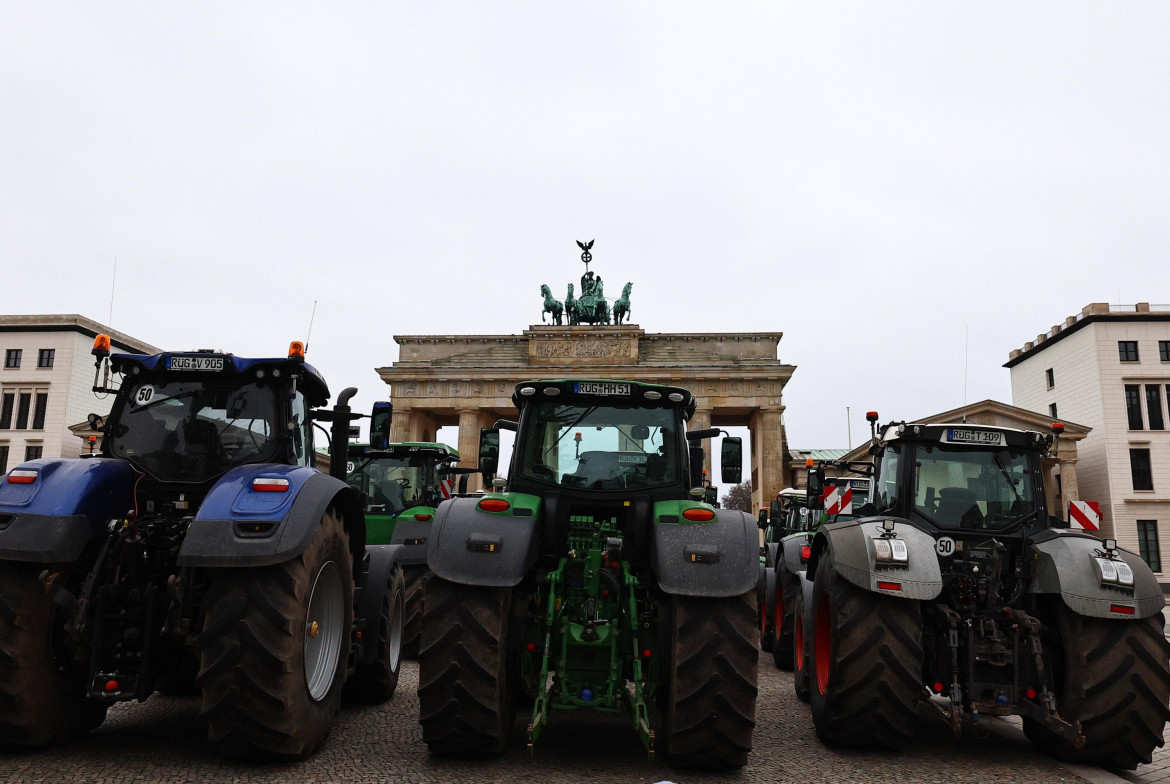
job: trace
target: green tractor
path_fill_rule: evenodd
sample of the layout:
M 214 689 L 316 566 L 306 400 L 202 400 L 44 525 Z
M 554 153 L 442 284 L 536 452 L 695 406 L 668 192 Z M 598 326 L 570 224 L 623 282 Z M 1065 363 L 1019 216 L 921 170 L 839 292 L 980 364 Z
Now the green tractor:
M 422 606 L 422 589 L 426 574 L 426 543 L 431 521 L 440 502 L 453 494 L 454 468 L 459 459 L 458 452 L 442 443 L 405 442 L 375 446 L 360 444 L 349 444 L 346 482 L 365 495 L 367 541 L 373 544 L 395 544 L 403 547 L 401 559 L 406 588 L 403 654 L 410 657 L 417 654 Z
M 513 392 L 520 419 L 481 431 L 480 470 L 490 479 L 499 467 L 499 427 L 516 431 L 508 479 L 494 479 L 489 494 L 454 499 L 439 506 L 428 543 L 428 564 L 433 573 L 426 584 L 419 666 L 420 719 L 424 740 L 435 754 L 498 754 L 509 745 L 518 703 L 532 706 L 526 734 L 529 753 L 554 714 L 576 711 L 628 712 L 651 757 L 661 748 L 671 765 L 733 768 L 746 764 L 755 720 L 757 651 L 755 640 L 758 545 L 755 521 L 743 512 L 716 508 L 702 501 L 702 440 L 720 435 L 719 429 L 685 431 L 696 404 L 686 389 L 627 381 L 558 380 L 521 383 Z M 729 485 L 740 482 L 743 448 L 738 438 L 722 440 L 722 480 Z

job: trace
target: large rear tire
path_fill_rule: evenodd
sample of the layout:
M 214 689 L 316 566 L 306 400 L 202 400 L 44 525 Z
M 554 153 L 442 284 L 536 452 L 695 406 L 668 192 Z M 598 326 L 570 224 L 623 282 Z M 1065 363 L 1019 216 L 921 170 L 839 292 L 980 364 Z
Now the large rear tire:
M 432 753 L 443 755 L 492 755 L 502 753 L 510 743 L 515 717 L 514 692 L 508 658 L 508 637 L 512 588 L 492 588 L 453 583 L 432 575 L 426 581 L 421 640 L 418 658 L 420 715 L 423 738 Z
M 86 699 L 86 672 L 68 662 L 68 656 L 62 649 L 63 615 L 45 592 L 38 578 L 45 565 L 0 562 L 0 745 L 21 746 L 41 746 L 66 742 L 101 724 L 105 717 L 106 705 Z
M 1100 619 L 1077 615 L 1060 602 L 1055 605 L 1056 649 L 1062 661 L 1056 662 L 1056 706 L 1061 717 L 1069 721 L 1080 721 L 1086 742 L 1079 750 L 1033 721 L 1025 719 L 1025 732 L 1037 747 L 1064 761 L 1099 765 L 1115 769 L 1134 769 L 1139 763 L 1150 763 L 1153 749 L 1162 746 L 1165 723 L 1170 716 L 1170 667 L 1162 613 L 1139 620 Z
M 385 587 L 376 626 L 367 623 L 367 628 L 376 628 L 377 634 L 372 643 L 376 646 L 375 660 L 367 663 L 359 663 L 346 683 L 345 696 L 350 699 L 370 703 L 383 703 L 392 697 L 398 684 L 402 657 L 405 590 L 402 569 L 395 568 L 389 585 Z
M 418 657 L 421 635 L 421 623 L 422 619 L 425 584 L 429 571 L 425 566 L 411 566 L 404 568 L 405 586 L 405 620 L 403 642 L 403 653 L 408 658 L 414 659 Z
M 773 660 L 776 667 L 786 671 L 792 670 L 794 665 L 794 634 L 795 610 L 800 594 L 800 578 L 790 573 L 783 566 L 778 566 L 776 584 L 777 588 L 774 603 L 774 615 L 773 630 L 774 640 L 772 648 Z
M 353 561 L 339 513 L 331 508 L 324 515 L 311 543 L 300 556 L 270 567 L 216 570 L 204 602 L 204 627 L 199 639 L 201 668 L 198 680 L 203 693 L 201 712 L 208 723 L 208 740 L 229 757 L 257 759 L 302 759 L 310 756 L 328 735 L 339 707 L 346 673 L 353 623 Z
M 876 594 L 853 585 L 836 572 L 830 555 L 826 552 L 817 569 L 807 630 L 813 633 L 811 644 L 810 694 L 813 719 L 819 738 L 831 745 L 865 748 L 902 749 L 913 736 L 919 703 L 924 691 L 921 678 L 923 656 L 921 614 L 918 602 Z
M 727 768 L 744 766 L 751 748 L 757 693 L 758 650 L 755 643 L 757 610 L 755 604 L 755 590 L 739 596 L 723 598 L 672 597 L 672 626 L 663 735 L 664 749 L 670 764 L 682 767 Z
M 806 600 L 804 588 L 804 580 L 798 578 L 798 586 L 794 605 L 793 634 L 793 679 L 795 695 L 803 702 L 808 703 L 810 699 L 811 649 L 810 644 L 811 637 L 806 617 Z

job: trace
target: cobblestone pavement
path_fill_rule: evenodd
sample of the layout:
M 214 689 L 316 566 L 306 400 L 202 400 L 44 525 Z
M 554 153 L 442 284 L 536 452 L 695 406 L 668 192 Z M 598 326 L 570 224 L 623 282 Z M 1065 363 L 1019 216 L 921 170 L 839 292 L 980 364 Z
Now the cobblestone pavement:
M 36 753 L 0 753 L 0 782 L 95 782 L 159 784 L 165 782 L 345 782 L 459 782 L 625 782 L 645 784 L 666 780 L 686 784 L 749 784 L 753 782 L 897 782 L 903 784 L 918 782 L 1122 782 L 1116 775 L 1096 769 L 1067 768 L 1032 750 L 1018 728 L 1007 722 L 991 721 L 985 738 L 968 737 L 956 742 L 940 719 L 923 714 L 912 747 L 900 754 L 861 753 L 827 749 L 817 740 L 807 707 L 794 698 L 790 674 L 776 670 L 767 655 L 760 660 L 760 694 L 753 754 L 742 772 L 708 773 L 672 769 L 663 763 L 648 763 L 631 725 L 623 718 L 559 713 L 539 743 L 532 760 L 519 742 L 502 758 L 472 762 L 431 758 L 421 740 L 417 719 L 417 666 L 405 662 L 397 696 L 384 706 L 344 708 L 332 733 L 315 758 L 292 765 L 253 765 L 221 761 L 204 743 L 197 700 L 154 697 L 145 704 L 118 705 L 102 727 L 76 744 Z M 1156 764 L 1124 776 L 1130 782 L 1161 781 L 1164 769 Z M 516 739 L 521 739 L 522 719 L 518 721 Z

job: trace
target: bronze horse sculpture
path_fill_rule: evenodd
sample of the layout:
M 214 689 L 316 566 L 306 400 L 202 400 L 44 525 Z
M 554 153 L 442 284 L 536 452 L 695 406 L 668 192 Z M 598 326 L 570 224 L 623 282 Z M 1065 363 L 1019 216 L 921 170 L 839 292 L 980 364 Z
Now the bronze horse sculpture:
M 579 324 L 579 320 L 577 308 L 577 301 L 574 295 L 574 287 L 572 283 L 568 283 L 568 288 L 567 295 L 564 301 L 564 312 L 570 326 L 574 326 Z
M 552 313 L 553 323 L 558 326 L 562 325 L 563 306 L 561 302 L 552 297 L 550 288 L 546 285 L 542 285 L 540 291 L 544 298 L 544 306 L 542 312 L 542 323 L 545 323 L 545 313 Z
M 620 325 L 627 319 L 630 312 L 630 301 L 629 299 L 632 288 L 632 282 L 627 282 L 623 288 L 622 295 L 614 305 L 613 310 L 614 323 Z

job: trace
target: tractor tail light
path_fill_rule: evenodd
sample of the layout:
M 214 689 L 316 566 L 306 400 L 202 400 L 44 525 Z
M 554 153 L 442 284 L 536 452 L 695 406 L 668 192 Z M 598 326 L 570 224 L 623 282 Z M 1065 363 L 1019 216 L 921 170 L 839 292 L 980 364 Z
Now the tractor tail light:
M 713 520 L 715 516 L 714 510 L 700 508 L 693 508 L 682 511 L 682 516 L 687 520 L 699 522 L 705 522 Z
M 36 470 L 21 470 L 17 469 L 10 472 L 8 476 L 8 482 L 12 484 L 30 484 L 34 482 L 38 474 Z
M 424 522 L 429 521 L 433 518 L 431 514 L 420 513 L 416 513 L 414 516 L 417 521 L 422 521 Z
M 801 561 L 808 561 L 811 557 L 811 545 L 801 545 L 799 553 Z
M 253 480 L 252 489 L 258 492 L 287 492 L 290 486 L 289 480 L 280 478 L 257 478 Z
M 484 498 L 479 502 L 478 506 L 481 510 L 489 512 L 502 512 L 510 509 L 510 504 L 507 500 L 499 498 Z

